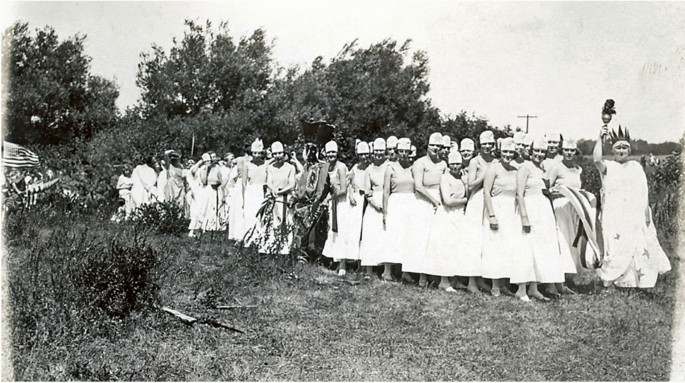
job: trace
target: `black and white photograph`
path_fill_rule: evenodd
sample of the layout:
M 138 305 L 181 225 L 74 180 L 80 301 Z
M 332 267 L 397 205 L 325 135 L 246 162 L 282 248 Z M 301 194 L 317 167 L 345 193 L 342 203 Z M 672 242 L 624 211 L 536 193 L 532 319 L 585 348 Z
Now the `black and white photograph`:
M 226 1 L 9 1 L 0 3 L 2 38 L 0 216 L 0 381 L 685 381 L 685 192 L 682 181 L 685 134 L 685 2 L 523 1 L 369 0 L 230 0 Z

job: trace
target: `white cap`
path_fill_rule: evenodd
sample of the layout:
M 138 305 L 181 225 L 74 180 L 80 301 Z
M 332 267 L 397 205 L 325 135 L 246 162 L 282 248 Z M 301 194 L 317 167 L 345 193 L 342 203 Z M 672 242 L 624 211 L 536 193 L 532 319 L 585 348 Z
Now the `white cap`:
M 451 141 L 450 151 L 458 151 L 459 149 L 459 145 L 457 141 Z
M 411 152 L 410 156 L 416 156 L 417 154 L 417 149 L 415 145 L 411 145 Z
M 388 137 L 386 144 L 387 149 L 392 149 L 396 148 L 398 142 L 398 138 L 394 136 L 389 136 L 391 137 Z
M 542 149 L 547 150 L 548 143 L 546 139 L 543 137 L 537 137 L 532 143 L 532 148 L 535 149 Z
M 525 143 L 526 133 L 519 131 L 514 133 L 513 139 L 515 144 L 523 144 Z
M 254 152 L 260 152 L 264 150 L 264 148 L 263 143 L 261 139 L 256 139 L 251 145 L 251 151 Z
M 284 152 L 284 148 L 281 142 L 277 141 L 276 141 L 272 143 L 271 148 L 271 152 L 274 153 Z
M 561 140 L 561 134 L 557 133 L 553 133 L 553 134 L 546 135 L 545 137 L 549 143 L 550 140 L 551 141 L 560 142 Z
M 325 144 L 325 152 L 337 152 L 338 150 L 338 146 L 336 142 L 334 141 L 329 141 L 329 142 Z
M 373 143 L 373 150 L 386 150 L 386 143 L 384 139 L 382 138 L 376 138 Z
M 203 161 L 210 161 L 211 159 L 211 155 L 208 153 L 203 153 L 201 157 Z
M 460 164 L 463 162 L 461 154 L 460 155 L 459 151 L 454 150 L 450 152 L 448 156 L 448 164 L 454 164 L 458 163 Z
M 400 150 L 411 150 L 411 142 L 409 138 L 404 137 L 404 138 L 399 139 L 397 143 L 397 149 Z
M 526 135 L 523 140 L 523 144 L 527 147 L 531 145 L 534 141 L 534 137 L 533 137 L 530 135 Z
M 564 140 L 562 144 L 562 149 L 566 149 L 575 150 L 577 149 L 577 145 L 576 141 L 570 138 L 568 138 Z
M 505 137 L 507 138 L 502 139 L 500 143 L 500 151 L 510 150 L 511 151 L 515 150 L 515 146 L 513 138 L 509 137 Z
M 442 134 L 438 132 L 434 132 L 436 133 L 432 133 L 429 138 L 429 145 L 442 145 Z
M 369 144 L 367 142 L 361 141 L 357 144 L 356 148 L 357 154 L 369 154 L 370 152 Z
M 469 138 L 465 138 L 461 140 L 460 146 L 461 150 L 469 150 L 474 151 L 475 149 L 475 144 L 473 140 Z
M 443 135 L 441 139 L 441 143 L 443 147 L 451 147 L 451 138 L 447 135 Z
M 487 143 L 494 143 L 497 141 L 495 141 L 493 132 L 489 130 L 484 130 L 480 135 L 480 144 Z

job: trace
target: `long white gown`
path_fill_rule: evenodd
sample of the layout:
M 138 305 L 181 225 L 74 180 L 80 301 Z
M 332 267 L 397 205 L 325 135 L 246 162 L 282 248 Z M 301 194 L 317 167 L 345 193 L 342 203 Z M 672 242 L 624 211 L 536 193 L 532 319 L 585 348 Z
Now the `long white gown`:
M 134 167 L 131 176 L 132 183 L 131 192 L 131 197 L 134 209 L 139 207 L 145 204 L 150 203 L 156 200 L 157 191 L 156 187 L 157 175 L 154 169 L 145 164 Z
M 374 266 L 382 264 L 385 260 L 384 253 L 387 252 L 386 235 L 383 224 L 383 218 L 382 211 L 377 210 L 369 203 L 363 217 L 362 238 L 360 246 L 359 254 L 362 266 Z M 385 162 L 379 166 L 373 164 L 368 167 L 366 174 L 366 190 L 371 193 L 370 199 L 378 206 L 382 207 L 384 175 L 388 163 Z
M 641 165 L 635 161 L 628 161 L 622 164 L 614 161 L 603 161 L 606 167 L 606 174 L 602 176 L 603 197 L 602 210 L 602 221 L 604 244 L 604 259 L 601 268 L 596 271 L 603 281 L 612 281 L 616 286 L 625 287 L 651 288 L 655 286 L 658 275 L 669 271 L 671 267 L 669 260 L 658 242 L 653 220 L 648 228 L 645 222 L 645 211 L 648 207 L 648 190 L 646 177 Z
M 329 216 L 329 225 L 328 236 L 322 252 L 323 255 L 337 262 L 345 259 L 350 260 L 354 260 L 358 259 L 358 241 L 359 237 L 357 235 L 357 245 L 353 244 L 351 229 L 349 224 L 350 216 L 350 204 L 346 193 L 342 196 L 337 198 L 337 207 L 337 232 L 333 232 L 333 196 L 328 196 Z M 341 177 L 347 177 L 347 168 L 344 163 L 337 161 L 335 167 L 329 170 L 329 176 L 331 185 L 335 185 L 339 190 L 341 183 Z

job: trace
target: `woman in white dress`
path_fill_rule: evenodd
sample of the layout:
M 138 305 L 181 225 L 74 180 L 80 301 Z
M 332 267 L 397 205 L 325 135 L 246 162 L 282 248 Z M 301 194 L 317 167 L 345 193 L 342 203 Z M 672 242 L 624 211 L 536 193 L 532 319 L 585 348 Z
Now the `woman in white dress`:
M 559 193 L 559 188 L 564 187 L 572 189 L 585 198 L 592 204 L 596 203 L 595 196 L 591 193 L 581 189 L 581 179 L 582 169 L 576 162 L 577 146 L 575 141 L 567 138 L 562 142 L 562 153 L 564 158 L 561 162 L 546 173 L 553 199 L 553 205 L 558 233 L 559 244 L 563 254 L 569 254 L 575 266 L 564 271 L 568 274 L 574 274 L 582 269 L 581 251 L 584 247 L 579 244 L 573 245 L 579 229 L 579 216 L 569 200 Z M 574 294 L 574 292 L 564 285 L 548 285 L 547 292 L 555 297 L 561 294 Z M 588 247 L 585 251 L 593 251 Z M 596 215 L 592 214 L 593 220 Z
M 202 223 L 202 214 L 200 208 L 203 198 L 203 192 L 199 168 L 205 164 L 211 159 L 208 153 L 204 153 L 201 159 L 197 163 L 193 163 L 185 173 L 185 176 L 188 187 L 188 192 L 186 195 L 186 200 L 188 204 L 188 216 L 190 220 L 188 237 L 195 237 L 195 230 L 200 230 Z
M 569 264 L 574 267 L 567 253 L 565 258 L 560 251 L 554 214 L 551 204 L 543 192 L 546 187 L 543 170 L 541 164 L 546 155 L 547 147 L 544 138 L 533 141 L 531 161 L 526 161 L 521 164 L 517 172 L 517 201 L 523 232 L 521 246 L 514 254 L 510 278 L 510 282 L 519 286 L 516 296 L 523 301 L 530 301 L 529 296 L 543 301 L 549 300 L 538 291 L 538 283 L 554 284 L 564 282 L 564 273 Z M 525 291 L 528 283 L 529 289 Z
M 414 231 L 417 225 L 415 216 L 417 201 L 415 194 L 415 184 L 412 172 L 412 162 L 408 159 L 411 151 L 411 143 L 408 138 L 404 138 L 397 143 L 398 161 L 387 163 L 384 179 L 383 190 L 383 221 L 385 229 L 385 245 L 386 249 L 383 253 L 382 262 L 385 266 L 385 271 L 382 276 L 384 280 L 392 280 L 389 264 L 403 264 L 410 258 L 415 256 L 416 242 Z
M 270 215 L 270 222 L 264 224 L 265 231 L 260 241 L 260 252 L 265 253 L 277 253 L 285 255 L 289 254 L 292 244 L 293 239 L 292 226 L 292 212 L 288 207 L 288 199 L 290 192 L 295 188 L 295 177 L 296 171 L 295 166 L 285 161 L 284 146 L 277 141 L 271 144 L 272 161 L 267 165 L 266 174 L 267 198 L 273 198 L 274 201 L 272 211 Z
M 427 284 L 427 275 L 435 271 L 426 261 L 429 256 L 427 252 L 430 233 L 434 230 L 439 223 L 436 218 L 436 214 L 442 205 L 440 193 L 440 185 L 441 177 L 445 172 L 447 165 L 440 157 L 440 151 L 444 145 L 441 134 L 436 132 L 430 136 L 426 155 L 416 160 L 411 168 L 415 184 L 415 193 L 417 200 L 415 204 L 414 218 L 415 226 L 412 236 L 414 248 L 414 254 L 403 262 L 403 272 L 419 273 L 419 286 L 424 288 Z
M 384 263 L 387 250 L 386 243 L 386 234 L 383 223 L 383 191 L 386 168 L 388 164 L 386 160 L 386 146 L 384 138 L 377 138 L 373 143 L 373 163 L 369 165 L 365 173 L 365 197 L 368 204 L 363 218 L 362 239 L 360 246 L 360 253 L 361 265 L 365 267 L 365 271 L 369 279 L 373 272 L 373 267 Z M 385 262 L 384 271 L 381 277 L 385 280 L 392 280 L 391 264 Z
M 243 242 L 243 247 L 248 247 L 253 244 L 253 239 L 257 237 L 260 231 L 259 223 L 257 218 L 257 214 L 261 205 L 264 200 L 264 192 L 266 181 L 266 174 L 265 153 L 263 143 L 260 139 L 256 139 L 251 146 L 252 157 L 250 161 L 245 161 L 242 172 L 242 212 L 243 232 L 237 234 Z
M 199 170 L 201 190 L 200 195 L 202 196 L 198 207 L 201 218 L 201 227 L 203 232 L 212 231 L 219 231 L 221 227 L 219 219 L 219 210 L 220 202 L 223 198 L 221 192 L 220 187 L 222 183 L 221 170 L 218 163 L 219 159 L 214 151 L 208 153 L 210 157 Z
M 602 265 L 597 271 L 607 288 L 624 287 L 651 288 L 655 286 L 658 275 L 666 272 L 671 269 L 669 260 L 658 243 L 648 202 L 648 190 L 646 177 L 642 167 L 637 161 L 627 159 L 631 151 L 629 134 L 621 128 L 610 133 L 608 128 L 603 126 L 593 152 L 593 160 L 600 173 L 602 182 L 602 222 L 604 245 L 604 257 Z M 603 160 L 602 155 L 602 143 L 607 137 L 611 139 L 614 160 Z
M 369 158 L 370 151 L 368 143 L 361 141 L 356 144 L 356 152 L 359 162 L 352 167 L 348 175 L 349 180 L 348 185 L 349 217 L 347 223 L 350 234 L 350 249 L 356 253 L 351 256 L 358 260 L 359 256 L 360 242 L 363 218 L 365 207 L 365 187 L 366 173 L 370 165 Z
M 132 185 L 131 190 L 131 198 L 134 208 L 134 209 L 148 203 L 154 202 L 157 191 L 156 186 L 157 178 L 157 174 L 154 169 L 155 165 L 154 157 L 148 155 L 145 159 L 144 164 L 139 165 L 134 168 L 131 174 Z
M 176 203 L 179 207 L 183 206 L 185 199 L 185 184 L 183 174 L 183 169 L 180 163 L 180 155 L 173 150 L 167 150 L 165 153 L 165 160 L 164 167 L 166 171 L 166 183 L 163 190 L 165 201 Z
M 347 260 L 355 260 L 358 256 L 358 250 L 354 251 L 353 246 L 350 242 L 352 237 L 348 220 L 349 220 L 350 204 L 348 197 L 348 170 L 346 165 L 338 160 L 338 145 L 333 141 L 329 141 L 325 146 L 325 150 L 329 165 L 329 169 L 328 173 L 330 182 L 329 211 L 329 226 L 328 235 L 322 253 L 325 257 L 332 258 L 335 262 L 339 262 L 338 267 L 338 275 L 343 277 L 346 273 Z
M 466 184 L 461 177 L 462 158 L 458 150 L 453 150 L 448 155 L 448 163 L 449 171 L 442 174 L 440 182 L 440 192 L 442 203 L 436 214 L 436 224 L 429 236 L 427 255 L 425 262 L 425 270 L 428 274 L 441 276 L 439 287 L 450 292 L 457 291 L 451 286 L 449 276 L 463 276 L 468 277 L 469 281 L 467 289 L 470 292 L 478 292 L 475 277 L 480 275 L 480 256 L 476 257 L 473 252 L 464 253 L 461 247 L 461 235 L 463 235 L 466 224 L 464 213 L 464 207 L 467 201 L 467 191 Z
M 498 161 L 493 155 L 493 151 L 495 144 L 494 135 L 492 131 L 486 130 L 481 133 L 479 138 L 480 148 L 479 154 L 471 159 L 468 166 L 468 183 L 469 199 L 466 206 L 465 213 L 466 219 L 468 223 L 463 245 L 466 251 L 474 252 L 475 256 L 481 257 L 484 226 L 487 222 L 484 216 L 484 205 L 483 182 L 487 169 L 494 163 Z M 486 285 L 482 278 L 476 278 L 480 289 L 488 291 L 490 287 Z M 462 150 L 466 147 L 468 147 L 468 143 L 462 145 Z M 485 234 L 489 229 L 485 228 Z
M 230 178 L 234 183 L 229 202 L 228 221 L 228 239 L 236 241 L 241 241 L 246 231 L 244 226 L 243 213 L 243 193 L 242 174 L 246 159 L 243 155 L 234 161 L 235 163 L 231 171 Z
M 482 247 L 482 274 L 484 278 L 492 279 L 491 295 L 499 296 L 503 289 L 501 280 L 512 277 L 512 269 L 516 266 L 513 261 L 517 249 L 520 245 L 522 236 L 520 220 L 516 211 L 516 184 L 517 168 L 511 164 L 515 151 L 513 138 L 504 138 L 501 144 L 501 157 L 499 161 L 492 164 L 487 170 L 484 177 L 483 186 L 484 205 L 487 218 L 483 225 L 485 232 Z

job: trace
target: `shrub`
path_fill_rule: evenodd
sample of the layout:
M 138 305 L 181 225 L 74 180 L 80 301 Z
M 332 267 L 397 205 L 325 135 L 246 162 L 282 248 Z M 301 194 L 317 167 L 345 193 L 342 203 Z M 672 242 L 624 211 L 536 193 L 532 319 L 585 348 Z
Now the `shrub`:
M 185 218 L 183 208 L 176 203 L 171 201 L 165 202 L 158 202 L 150 204 L 144 204 L 133 211 L 130 219 L 138 228 L 146 230 L 147 229 L 153 230 L 161 234 L 166 234 L 179 235 L 185 232 L 189 224 L 189 220 Z

